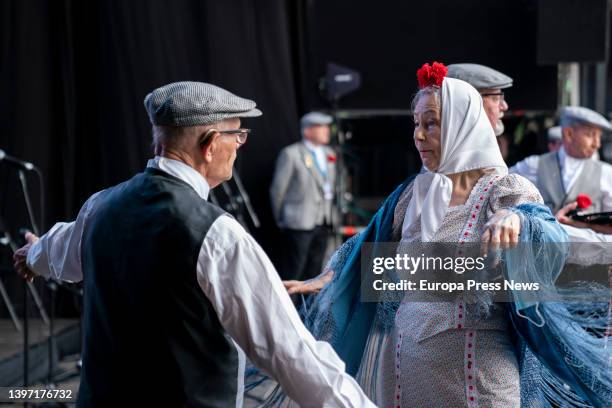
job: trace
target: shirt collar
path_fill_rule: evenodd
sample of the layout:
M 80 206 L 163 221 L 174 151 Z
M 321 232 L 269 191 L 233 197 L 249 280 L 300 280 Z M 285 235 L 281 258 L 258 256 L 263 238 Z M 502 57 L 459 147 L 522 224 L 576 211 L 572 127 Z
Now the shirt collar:
M 591 160 L 590 159 L 582 159 L 573 157 L 568 154 L 565 150 L 563 146 L 561 146 L 558 152 L 560 164 L 564 167 L 566 165 L 570 166 L 575 166 L 582 163 L 587 160 Z
M 314 152 L 322 151 L 322 146 L 313 144 L 313 143 L 308 140 L 304 139 L 303 138 L 303 142 L 308 149 Z
M 194 169 L 186 164 L 180 161 L 159 156 L 155 156 L 154 158 L 149 160 L 146 166 L 161 170 L 171 175 L 180 179 L 190 185 L 202 199 L 207 200 L 210 191 L 210 187 L 204 177 Z

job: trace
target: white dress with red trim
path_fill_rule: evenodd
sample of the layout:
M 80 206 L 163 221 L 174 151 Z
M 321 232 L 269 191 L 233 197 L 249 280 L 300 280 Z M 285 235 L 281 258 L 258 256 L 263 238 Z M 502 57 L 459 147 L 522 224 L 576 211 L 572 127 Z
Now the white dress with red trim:
M 494 407 L 505 408 L 520 407 L 520 386 L 518 364 L 508 330 L 508 322 L 503 304 L 496 303 L 487 317 L 477 317 L 476 306 L 460 293 L 454 302 L 431 302 L 411 301 L 412 293 L 408 291 L 398 310 L 393 332 L 386 344 L 380 372 L 384 373 L 382 400 L 378 403 L 386 407 Z M 503 176 L 491 174 L 482 177 L 474 187 L 464 205 L 449 207 L 441 225 L 432 241 L 457 243 L 458 249 L 462 242 L 479 242 L 484 224 L 495 211 L 527 202 L 542 202 L 539 192 L 528 180 L 516 175 Z M 403 219 L 402 206 L 404 211 L 412 190 L 408 187 L 396 213 L 396 218 Z M 409 242 L 419 235 L 419 231 L 408 231 L 402 242 Z

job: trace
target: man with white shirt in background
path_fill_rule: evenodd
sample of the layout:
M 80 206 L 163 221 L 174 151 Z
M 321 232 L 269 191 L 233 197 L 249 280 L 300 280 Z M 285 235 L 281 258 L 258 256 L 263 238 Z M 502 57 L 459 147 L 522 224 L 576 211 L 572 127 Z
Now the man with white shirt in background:
M 612 127 L 606 118 L 594 111 L 584 107 L 569 106 L 562 108 L 560 116 L 560 125 L 562 129 L 562 145 L 558 151 L 540 155 L 531 156 L 515 164 L 509 171 L 524 176 L 538 187 L 546 205 L 549 206 L 559 221 L 567 226 L 566 230 L 573 241 L 590 242 L 612 242 L 612 227 L 578 222 L 567 217 L 567 213 L 577 207 L 576 199 L 579 194 L 586 194 L 591 198 L 592 204 L 587 211 L 591 213 L 612 211 L 612 166 L 593 157 L 601 145 L 601 136 L 603 131 L 611 131 Z
M 329 234 L 329 229 L 332 225 L 335 178 L 335 165 L 336 157 L 334 151 L 327 146 L 330 141 L 330 125 L 333 119 L 328 115 L 318 112 L 309 112 L 301 118 L 300 125 L 303 140 L 284 148 L 279 154 L 273 179 L 270 189 L 270 197 L 274 218 L 283 235 L 279 242 L 281 249 L 278 266 L 281 277 L 285 280 L 305 280 L 317 276 L 321 271 Z
M 84 281 L 84 349 L 78 405 L 82 407 L 105 407 L 118 405 L 212 407 L 241 407 L 243 402 L 245 355 L 279 382 L 288 396 L 303 407 L 373 407 L 353 378 L 346 374 L 344 364 L 328 343 L 316 341 L 303 325 L 272 264 L 259 245 L 233 218 L 207 201 L 210 189 L 231 178 L 233 165 L 238 148 L 246 142 L 249 130 L 240 128 L 240 118 L 262 115 L 254 103 L 213 85 L 197 82 L 177 82 L 158 88 L 146 97 L 145 104 L 153 129 L 156 157 L 150 160 L 145 170 L 128 181 L 95 194 L 84 204 L 75 222 L 59 223 L 39 239 L 30 234 L 27 238 L 30 243 L 14 254 L 15 267 L 24 278 L 31 280 L 37 275 L 64 280 Z
M 549 152 L 557 152 L 561 147 L 563 143 L 562 131 L 561 126 L 554 126 L 547 129 L 547 147 Z

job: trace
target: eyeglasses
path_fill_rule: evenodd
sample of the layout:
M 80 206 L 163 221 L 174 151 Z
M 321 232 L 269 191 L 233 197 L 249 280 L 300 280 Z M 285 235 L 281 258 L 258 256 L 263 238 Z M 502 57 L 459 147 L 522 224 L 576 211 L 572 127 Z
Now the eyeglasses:
M 222 130 L 213 129 L 209 129 L 200 140 L 200 144 L 205 144 L 210 138 L 213 134 L 218 133 L 224 135 L 236 135 L 236 142 L 241 145 L 247 142 L 248 135 L 253 132 L 251 129 L 241 128 L 240 129 Z
M 503 102 L 505 97 L 504 95 L 504 92 L 500 91 L 501 92 L 491 93 L 481 93 L 481 96 L 484 97 L 498 97 L 498 100 L 501 104 L 502 100 Z

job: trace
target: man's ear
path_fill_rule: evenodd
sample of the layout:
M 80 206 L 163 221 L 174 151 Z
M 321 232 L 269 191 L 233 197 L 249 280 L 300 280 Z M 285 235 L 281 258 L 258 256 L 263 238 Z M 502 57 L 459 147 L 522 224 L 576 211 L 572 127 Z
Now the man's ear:
M 562 132 L 563 140 L 566 140 L 571 141 L 573 138 L 574 133 L 574 129 L 570 126 L 568 126 L 562 128 Z
M 213 134 L 206 142 L 200 145 L 200 151 L 202 155 L 203 160 L 207 163 L 211 162 L 218 147 L 218 134 Z

